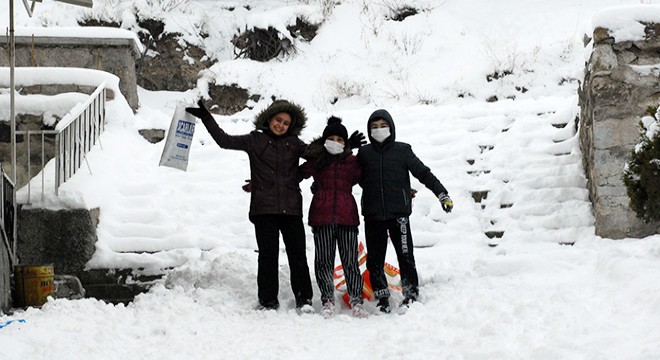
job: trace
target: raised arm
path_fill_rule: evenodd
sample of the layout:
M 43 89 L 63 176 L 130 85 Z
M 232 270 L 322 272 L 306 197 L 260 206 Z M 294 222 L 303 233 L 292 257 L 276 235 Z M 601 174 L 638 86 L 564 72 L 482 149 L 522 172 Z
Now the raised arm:
M 206 108 L 201 99 L 197 103 L 199 107 L 198 108 L 190 107 L 186 108 L 186 112 L 200 119 L 207 130 L 212 137 L 219 146 L 226 149 L 239 150 L 248 151 L 251 143 L 251 135 L 245 135 L 235 136 L 229 135 L 223 130 L 219 126 L 211 114 Z

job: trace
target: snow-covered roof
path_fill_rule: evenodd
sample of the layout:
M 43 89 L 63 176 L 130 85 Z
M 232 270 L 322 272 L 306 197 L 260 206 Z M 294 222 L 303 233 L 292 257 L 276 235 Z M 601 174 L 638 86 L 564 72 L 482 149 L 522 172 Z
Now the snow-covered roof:
M 134 53 L 141 54 L 144 50 L 142 44 L 135 33 L 125 29 L 106 27 L 25 27 L 15 29 L 15 40 L 17 44 L 28 42 L 42 43 L 46 42 L 59 45 L 84 44 L 95 44 L 113 46 L 125 45 L 132 44 Z

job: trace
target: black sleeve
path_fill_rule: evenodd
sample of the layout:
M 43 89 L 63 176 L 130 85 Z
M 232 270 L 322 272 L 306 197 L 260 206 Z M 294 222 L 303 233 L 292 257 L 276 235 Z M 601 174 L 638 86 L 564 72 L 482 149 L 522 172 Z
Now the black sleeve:
M 412 175 L 416 178 L 430 190 L 433 192 L 436 197 L 442 193 L 448 193 L 447 189 L 442 184 L 431 171 L 414 153 L 410 145 L 405 144 L 406 162 L 408 168 Z
M 252 142 L 252 137 L 250 134 L 235 136 L 229 135 L 223 130 L 219 126 L 213 117 L 209 116 L 201 119 L 208 132 L 219 146 L 226 149 L 248 151 Z

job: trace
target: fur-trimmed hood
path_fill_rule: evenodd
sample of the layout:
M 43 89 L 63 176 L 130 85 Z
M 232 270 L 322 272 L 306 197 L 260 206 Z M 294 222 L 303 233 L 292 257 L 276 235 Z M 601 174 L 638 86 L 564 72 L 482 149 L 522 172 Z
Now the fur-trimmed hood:
M 306 125 L 307 117 L 303 108 L 297 104 L 284 100 L 276 100 L 267 108 L 261 111 L 255 118 L 253 122 L 257 130 L 269 131 L 269 122 L 272 117 L 278 113 L 284 112 L 289 114 L 292 118 L 292 122 L 286 135 L 290 135 L 299 136 Z

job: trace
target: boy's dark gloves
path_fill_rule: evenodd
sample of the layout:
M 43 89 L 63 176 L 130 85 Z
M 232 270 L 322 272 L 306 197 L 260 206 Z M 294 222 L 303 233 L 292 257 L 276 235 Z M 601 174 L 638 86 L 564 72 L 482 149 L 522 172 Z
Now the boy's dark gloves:
M 199 107 L 200 108 L 188 107 L 184 110 L 192 115 L 203 120 L 213 120 L 213 118 L 211 114 L 206 108 L 203 103 L 201 99 L 197 101 L 197 103 Z
M 450 213 L 452 210 L 454 205 L 452 200 L 447 193 L 443 193 L 438 196 L 438 198 L 441 203 L 443 209 L 446 213 Z
M 365 139 L 365 135 L 358 131 L 354 131 L 356 132 L 352 133 L 348 140 L 348 144 L 351 149 L 355 149 L 361 147 L 361 146 L 366 144 L 367 142 Z

